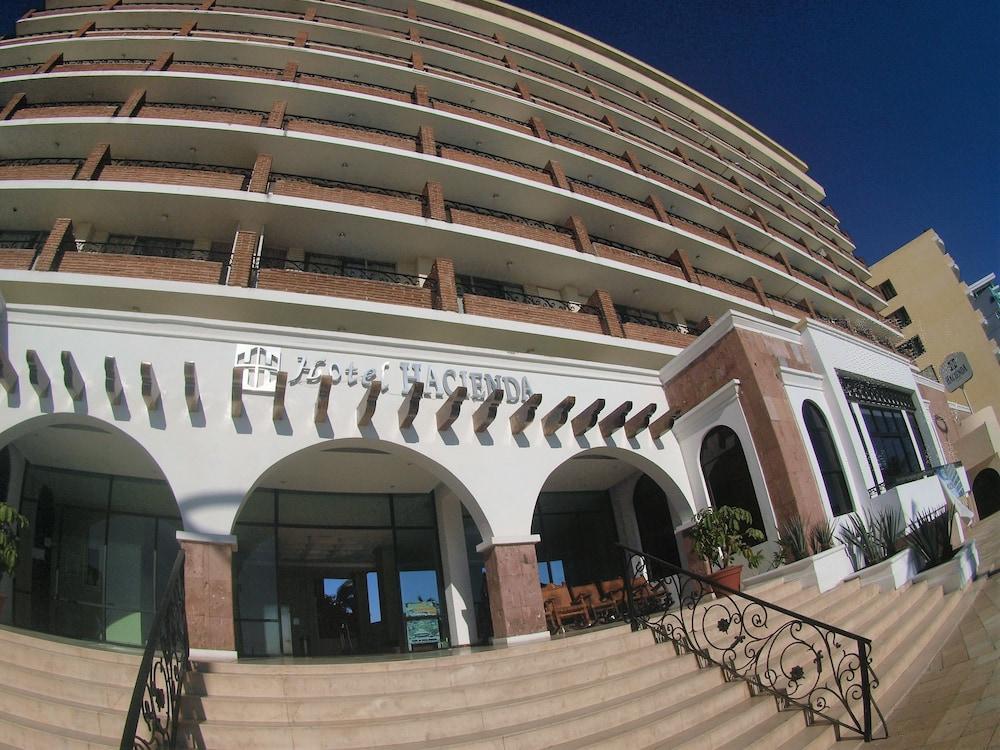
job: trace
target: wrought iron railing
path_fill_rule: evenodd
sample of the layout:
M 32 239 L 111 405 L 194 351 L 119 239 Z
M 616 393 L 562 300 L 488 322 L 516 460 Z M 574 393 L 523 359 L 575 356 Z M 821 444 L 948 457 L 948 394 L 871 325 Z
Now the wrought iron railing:
M 620 308 L 616 307 L 616 311 L 621 323 L 631 323 L 694 336 L 700 335 L 705 330 L 697 326 L 661 320 L 651 314 L 638 314 L 626 311 Z
M 678 262 L 670 258 L 632 246 L 602 237 L 591 235 L 592 242 L 596 243 L 620 250 L 629 254 L 644 258 L 675 267 L 681 269 L 682 265 Z
M 181 697 L 185 676 L 190 669 L 188 632 L 185 611 L 184 574 L 185 551 L 181 550 L 176 557 L 170 576 L 152 623 L 140 665 L 122 735 L 120 750 L 162 750 L 175 747 Z M 146 730 L 138 729 L 140 717 Z
M 538 229 L 542 229 L 564 235 L 570 235 L 573 233 L 568 229 L 542 220 L 534 219 L 493 209 L 473 205 L 454 201 L 445 201 L 445 207 L 450 210 L 454 209 L 509 221 Z
M 551 309 L 562 310 L 593 315 L 600 315 L 597 307 L 591 305 L 535 295 L 509 289 L 503 289 L 486 286 L 468 287 L 460 281 L 455 285 L 459 297 L 463 297 L 467 294 L 471 295 L 482 296 Z
M 950 466 L 957 467 L 962 467 L 962 462 L 957 462 L 930 467 L 921 471 L 889 478 L 882 482 L 878 482 L 875 486 L 868 488 L 868 493 L 870 498 L 874 498 L 898 486 L 912 482 L 938 474 L 942 470 Z M 930 463 L 925 453 L 924 458 L 925 462 Z
M 673 644 L 678 653 L 694 653 L 700 666 L 719 665 L 727 681 L 745 680 L 754 694 L 768 693 L 776 697 L 779 707 L 804 709 L 807 723 L 822 719 L 833 724 L 839 734 L 846 732 L 869 741 L 873 739 L 876 717 L 887 737 L 886 723 L 872 693 L 880 684 L 872 668 L 871 640 L 756 597 L 727 588 L 707 578 L 623 545 L 626 591 L 632 630 L 651 629 L 656 642 Z
M 300 260 L 277 257 L 261 256 L 258 267 L 283 270 L 292 270 L 395 284 L 408 286 L 433 288 L 433 283 L 428 279 L 418 276 L 356 265 L 337 257 L 331 257 L 327 260 L 319 260 L 314 257 Z
M 137 255 L 142 256 L 218 262 L 227 265 L 230 259 L 230 251 L 216 248 L 207 248 L 203 249 L 178 245 L 147 243 L 140 241 L 131 242 L 85 242 L 78 244 L 78 251 L 83 252 L 124 255 Z

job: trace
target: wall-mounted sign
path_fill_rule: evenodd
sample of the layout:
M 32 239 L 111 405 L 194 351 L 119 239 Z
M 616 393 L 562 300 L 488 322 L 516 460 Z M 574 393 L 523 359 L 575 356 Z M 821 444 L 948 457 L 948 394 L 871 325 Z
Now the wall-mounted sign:
M 972 378 L 973 374 L 972 368 L 964 352 L 955 352 L 947 356 L 942 363 L 940 370 L 942 381 L 948 392 L 952 392 L 962 386 Z
M 274 393 L 277 376 L 280 367 L 281 349 L 256 345 L 238 345 L 235 358 L 235 367 L 243 369 L 243 392 L 258 393 Z

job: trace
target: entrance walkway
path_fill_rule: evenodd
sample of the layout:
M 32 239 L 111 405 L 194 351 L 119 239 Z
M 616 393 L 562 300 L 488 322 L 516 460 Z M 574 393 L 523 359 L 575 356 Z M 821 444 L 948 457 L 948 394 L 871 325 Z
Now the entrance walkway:
M 908 750 L 918 748 L 941 750 L 1000 748 L 1000 570 L 992 578 L 976 582 L 981 589 L 974 604 L 910 693 L 887 719 L 892 736 L 885 742 L 877 743 L 881 750 Z M 980 552 L 980 572 L 984 579 L 989 571 L 1000 569 L 1000 514 L 996 514 L 978 524 L 971 531 Z

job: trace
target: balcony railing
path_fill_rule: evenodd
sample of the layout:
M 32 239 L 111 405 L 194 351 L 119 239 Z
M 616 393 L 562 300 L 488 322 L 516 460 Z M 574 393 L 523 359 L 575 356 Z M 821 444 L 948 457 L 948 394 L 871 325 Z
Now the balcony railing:
M 533 228 L 545 230 L 565 235 L 571 236 L 572 232 L 568 229 L 545 221 L 526 217 L 497 210 L 453 201 L 445 201 L 445 209 L 454 209 L 509 221 Z
M 658 328 L 663 330 L 675 332 L 688 335 L 697 336 L 704 332 L 705 328 L 698 326 L 667 321 L 646 315 L 632 313 L 616 308 L 619 319 L 622 324 L 629 323 Z
M 259 268 L 291 270 L 394 284 L 417 287 L 433 288 L 432 280 L 413 275 L 355 265 L 345 259 L 333 257 L 326 261 L 313 258 L 300 260 L 276 257 L 262 256 L 259 262 Z
M 875 486 L 868 488 L 868 493 L 870 498 L 874 498 L 896 487 L 923 479 L 938 474 L 949 467 L 962 467 L 961 461 L 930 467 L 921 471 L 890 478 L 882 482 L 878 482 Z M 925 462 L 929 462 L 925 456 Z
M 489 286 L 481 286 L 469 287 L 460 281 L 455 285 L 460 298 L 467 294 L 486 297 L 551 309 L 599 315 L 599 311 L 596 306 L 536 295 L 508 289 L 500 289 Z

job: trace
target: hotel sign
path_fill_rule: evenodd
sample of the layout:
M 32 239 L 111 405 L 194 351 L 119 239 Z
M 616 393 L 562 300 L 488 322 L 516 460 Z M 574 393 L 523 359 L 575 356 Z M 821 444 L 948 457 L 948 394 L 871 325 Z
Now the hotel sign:
M 942 363 L 940 371 L 943 383 L 949 393 L 962 386 L 972 378 L 973 372 L 970 364 L 964 352 L 956 352 L 947 356 Z

